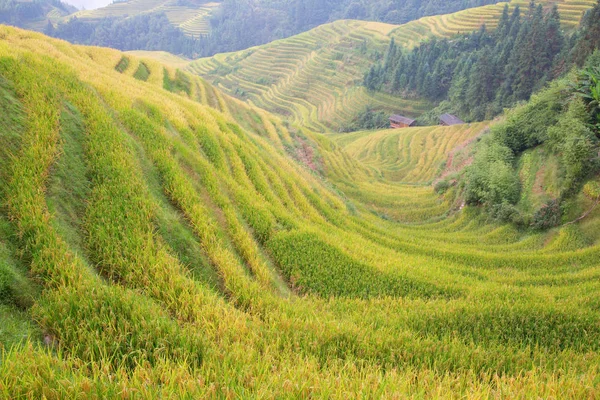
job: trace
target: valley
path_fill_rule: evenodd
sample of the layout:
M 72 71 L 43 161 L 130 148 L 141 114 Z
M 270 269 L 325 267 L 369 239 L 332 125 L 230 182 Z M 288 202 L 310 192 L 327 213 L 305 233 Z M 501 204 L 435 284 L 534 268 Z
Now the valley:
M 585 67 L 575 67 L 496 119 L 448 126 L 421 126 L 399 129 L 351 129 L 357 114 L 367 109 L 419 118 L 435 105 L 417 97 L 391 95 L 363 87 L 363 77 L 375 60 L 382 60 L 392 38 L 406 51 L 431 37 L 449 37 L 460 31 L 478 29 L 483 20 L 492 30 L 505 5 L 500 3 L 398 25 L 342 19 L 292 37 L 242 51 L 191 60 L 165 52 L 130 51 L 75 45 L 34 32 L 0 24 L 0 398 L 257 398 L 557 398 L 590 399 L 600 396 L 600 224 L 598 156 L 595 61 L 600 53 L 591 54 Z M 594 6 L 594 1 L 559 1 L 565 31 L 574 30 L 580 13 Z M 112 10 L 134 14 L 150 8 L 135 0 L 77 16 L 85 19 Z M 169 19 L 196 32 L 204 28 L 189 10 Z M 554 199 L 562 201 L 555 225 L 537 227 Z

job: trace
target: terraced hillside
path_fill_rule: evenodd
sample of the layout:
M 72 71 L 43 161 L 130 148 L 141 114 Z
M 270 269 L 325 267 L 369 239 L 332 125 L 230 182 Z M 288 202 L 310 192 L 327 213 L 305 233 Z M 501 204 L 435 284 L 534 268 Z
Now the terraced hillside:
M 317 132 L 339 129 L 367 106 L 382 108 L 391 112 L 401 111 L 408 116 L 416 116 L 428 109 L 428 105 L 421 101 L 409 100 L 366 91 L 361 85 L 363 74 L 370 64 L 376 52 L 383 52 L 387 44 L 387 36 L 396 26 L 386 24 L 354 21 L 338 21 L 315 29 L 297 36 L 241 52 L 222 54 L 190 63 L 188 70 L 204 77 L 227 93 L 251 102 L 257 106 L 286 117 L 295 123 L 300 123 Z
M 0 307 L 2 359 L 0 366 L 0 397 L 5 398 L 350 398 L 393 398 L 435 396 L 450 398 L 595 398 L 600 395 L 599 210 L 580 223 L 545 233 L 529 233 L 489 223 L 473 209 L 456 212 L 429 187 L 416 184 L 435 178 L 435 166 L 478 134 L 483 125 L 398 132 L 362 133 L 347 138 L 303 137 L 271 115 L 221 94 L 204 81 L 153 62 L 107 49 L 77 47 L 30 32 L 0 26 Z M 372 213 L 371 200 L 358 196 L 379 169 L 382 179 L 365 195 L 400 199 L 396 208 L 411 207 L 415 216 L 410 225 Z M 308 164 L 321 162 L 327 179 L 290 159 L 293 150 Z M 342 177 L 357 193 L 347 195 L 338 189 Z M 376 143 L 397 142 L 408 145 L 389 148 Z
M 43 31 L 47 28 L 49 23 L 55 24 L 70 14 L 77 11 L 75 7 L 67 3 L 51 0 L 38 0 L 34 2 L 29 0 L 5 0 L 0 3 L 0 24 L 8 24 L 32 30 Z
M 209 18 L 211 14 L 219 5 L 219 1 L 203 0 L 194 0 L 181 2 L 176 0 L 130 0 L 122 2 L 116 2 L 105 7 L 93 10 L 86 10 L 80 11 L 69 16 L 69 19 L 74 17 L 85 20 L 97 20 L 111 17 L 128 18 L 143 14 L 160 13 L 164 13 L 172 24 L 176 27 L 180 28 L 187 36 L 197 37 L 208 34 L 210 30 Z
M 402 25 L 392 33 L 392 37 L 410 47 L 429 37 L 450 37 L 457 34 L 474 31 L 478 29 L 484 24 L 492 30 L 496 27 L 506 3 L 511 11 L 518 5 L 526 13 L 530 2 L 526 0 L 511 0 L 511 1 L 480 7 L 468 9 L 451 14 L 427 17 Z M 564 29 L 572 29 L 578 25 L 584 13 L 596 4 L 596 0 L 538 0 L 535 4 L 542 4 L 547 7 L 557 4 Z
M 412 117 L 418 116 L 431 107 L 425 102 L 413 99 L 405 99 L 366 91 L 361 86 L 364 74 L 385 50 L 393 36 L 400 46 L 410 47 L 433 36 L 446 37 L 479 29 L 482 24 L 494 29 L 506 3 L 499 4 L 469 9 L 452 14 L 428 17 L 400 26 L 362 21 L 340 21 L 322 26 L 303 34 L 262 46 L 239 52 L 218 55 L 198 60 L 189 65 L 188 70 L 206 78 L 225 92 L 247 101 L 318 132 L 342 129 L 361 111 L 368 107 L 379 109 Z M 562 1 L 540 1 L 546 5 L 557 4 L 565 28 L 571 28 L 578 24 L 584 12 L 595 4 L 596 0 L 566 0 Z M 512 7 L 520 5 L 525 13 L 529 3 L 524 0 L 517 0 L 507 3 Z
M 486 132 L 489 123 L 476 123 L 447 127 L 438 126 L 391 130 L 358 132 L 328 136 L 336 144 L 322 152 L 325 161 L 327 177 L 342 192 L 351 199 L 366 206 L 367 210 L 384 218 L 411 224 L 437 220 L 457 211 L 461 207 L 452 192 L 445 196 L 433 195 L 432 183 L 441 177 L 447 177 L 461 170 L 472 161 L 472 145 L 476 139 Z

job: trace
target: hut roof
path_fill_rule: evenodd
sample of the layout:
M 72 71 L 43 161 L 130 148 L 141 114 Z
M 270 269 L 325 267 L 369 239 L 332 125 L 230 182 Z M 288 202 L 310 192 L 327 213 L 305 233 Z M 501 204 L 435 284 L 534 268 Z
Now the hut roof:
M 396 123 L 400 123 L 408 125 L 414 124 L 415 120 L 399 115 L 392 115 L 389 119 L 391 122 Z
M 457 117 L 451 114 L 444 114 L 440 116 L 440 121 L 448 125 L 464 124 L 463 123 L 465 122 L 463 121 Z

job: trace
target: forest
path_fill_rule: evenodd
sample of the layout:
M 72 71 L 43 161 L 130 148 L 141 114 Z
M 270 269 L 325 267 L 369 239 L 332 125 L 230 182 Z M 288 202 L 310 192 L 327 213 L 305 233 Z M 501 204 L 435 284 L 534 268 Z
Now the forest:
M 575 64 L 581 66 L 592 48 L 597 48 L 600 41 L 600 11 L 598 6 L 588 12 L 582 21 L 580 29 L 570 35 L 565 35 L 560 28 L 560 18 L 556 6 L 545 12 L 541 4 L 537 5 L 531 2 L 529 8 L 523 12 L 518 6 L 510 14 L 508 7 L 505 8 L 496 30 L 490 33 L 484 25 L 478 32 L 466 34 L 450 39 L 433 39 L 409 51 L 402 50 L 392 41 L 383 60 L 374 66 L 365 74 L 364 85 L 369 89 L 409 97 L 413 96 L 422 97 L 437 103 L 439 107 L 422 118 L 422 122 L 431 123 L 437 115 L 446 112 L 455 113 L 466 121 L 480 121 L 492 118 L 520 101 L 524 101 L 548 82 L 563 75 Z
M 191 58 L 201 55 L 201 42 L 185 35 L 182 31 L 171 24 L 164 13 L 153 13 L 145 14 L 126 19 L 116 18 L 105 18 L 92 23 L 74 17 L 67 22 L 56 27 L 49 24 L 45 32 L 47 35 L 66 40 L 72 43 L 109 47 L 124 51 L 135 50 L 144 50 L 165 51 L 175 54 L 181 54 Z

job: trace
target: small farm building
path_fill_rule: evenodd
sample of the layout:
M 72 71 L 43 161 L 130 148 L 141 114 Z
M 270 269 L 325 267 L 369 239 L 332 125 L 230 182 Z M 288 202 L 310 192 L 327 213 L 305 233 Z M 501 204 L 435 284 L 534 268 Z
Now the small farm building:
M 449 126 L 453 125 L 464 124 L 464 121 L 463 121 L 457 117 L 451 114 L 444 114 L 440 116 L 440 124 L 444 126 Z
M 393 115 L 389 118 L 390 122 L 390 127 L 395 129 L 396 128 L 404 128 L 412 126 L 415 124 L 415 120 L 399 115 Z

